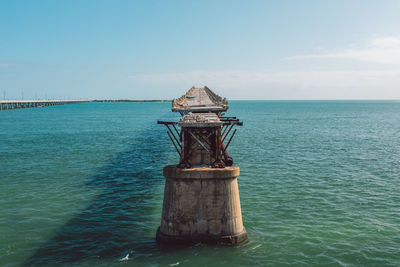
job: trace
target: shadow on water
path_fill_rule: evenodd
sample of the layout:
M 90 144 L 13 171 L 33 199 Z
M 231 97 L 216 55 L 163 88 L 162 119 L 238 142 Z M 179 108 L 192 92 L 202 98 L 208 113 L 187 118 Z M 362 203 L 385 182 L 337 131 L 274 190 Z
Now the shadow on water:
M 88 178 L 86 185 L 100 189 L 99 195 L 81 212 L 56 231 L 55 235 L 38 249 L 33 256 L 26 261 L 24 265 L 41 265 L 63 263 L 76 263 L 84 261 L 111 259 L 119 260 L 128 253 L 148 256 L 162 249 L 155 243 L 155 234 L 157 225 L 154 225 L 154 221 L 159 220 L 160 214 L 154 215 L 155 193 L 163 183 L 162 166 L 166 164 L 167 155 L 171 150 L 160 126 L 155 125 L 135 139 L 136 146 L 118 154 L 96 174 Z M 151 218 L 156 215 L 157 219 Z

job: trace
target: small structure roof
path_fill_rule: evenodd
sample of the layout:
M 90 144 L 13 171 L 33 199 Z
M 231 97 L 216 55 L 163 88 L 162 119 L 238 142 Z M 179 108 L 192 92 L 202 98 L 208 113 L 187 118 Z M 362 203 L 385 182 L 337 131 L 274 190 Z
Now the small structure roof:
M 222 98 L 214 93 L 208 87 L 198 88 L 192 87 L 186 94 L 179 98 L 173 100 L 172 105 L 172 111 L 177 112 L 181 112 L 179 113 L 185 114 L 189 112 L 206 112 L 210 111 L 213 112 L 217 112 L 226 111 L 229 107 L 226 98 Z

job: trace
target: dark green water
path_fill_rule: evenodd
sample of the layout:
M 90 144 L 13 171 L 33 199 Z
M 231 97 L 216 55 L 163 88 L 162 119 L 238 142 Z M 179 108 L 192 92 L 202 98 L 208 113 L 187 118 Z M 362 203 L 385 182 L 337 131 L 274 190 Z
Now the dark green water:
M 400 266 L 400 102 L 346 101 L 231 101 L 229 115 L 237 116 L 244 121 L 229 150 L 241 170 L 239 185 L 244 223 L 248 231 L 250 241 L 235 247 L 203 246 L 184 247 L 158 246 L 153 238 L 160 221 L 164 181 L 162 175 L 162 166 L 177 162 L 177 155 L 162 126 L 156 124 L 156 119 L 173 119 L 178 116 L 170 112 L 170 103 L 94 103 L 5 111 L 0 112 L 0 266 L 36 265 L 123 266 L 283 266 Z

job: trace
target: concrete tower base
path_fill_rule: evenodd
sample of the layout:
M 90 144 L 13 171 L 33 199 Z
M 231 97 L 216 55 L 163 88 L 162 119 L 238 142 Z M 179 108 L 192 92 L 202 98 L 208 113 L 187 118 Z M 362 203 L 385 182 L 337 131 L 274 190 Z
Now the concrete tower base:
M 157 232 L 157 241 L 168 243 L 182 243 L 187 244 L 200 242 L 203 243 L 213 243 L 236 244 L 241 242 L 247 240 L 247 232 L 243 226 L 242 219 L 237 179 L 239 175 L 239 167 L 235 166 L 220 168 L 200 168 L 180 169 L 172 165 L 164 167 L 164 175 L 166 180 L 161 224 Z

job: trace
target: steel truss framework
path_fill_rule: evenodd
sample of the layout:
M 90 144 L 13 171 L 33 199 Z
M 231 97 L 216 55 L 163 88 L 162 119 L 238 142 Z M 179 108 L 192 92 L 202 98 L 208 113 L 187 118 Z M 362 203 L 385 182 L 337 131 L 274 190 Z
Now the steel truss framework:
M 216 127 L 182 127 L 178 130 L 178 122 L 168 121 L 159 121 L 156 123 L 165 125 L 167 128 L 167 133 L 171 141 L 180 157 L 179 168 L 189 168 L 193 166 L 193 162 L 190 161 L 193 154 L 198 152 L 199 150 L 208 154 L 212 160 L 211 167 L 218 168 L 222 168 L 226 166 L 230 166 L 233 164 L 233 160 L 230 156 L 227 150 L 233 138 L 236 133 L 237 129 L 231 130 L 236 126 L 242 126 L 244 122 L 240 122 L 238 118 L 234 117 L 219 117 L 219 118 L 223 125 Z

